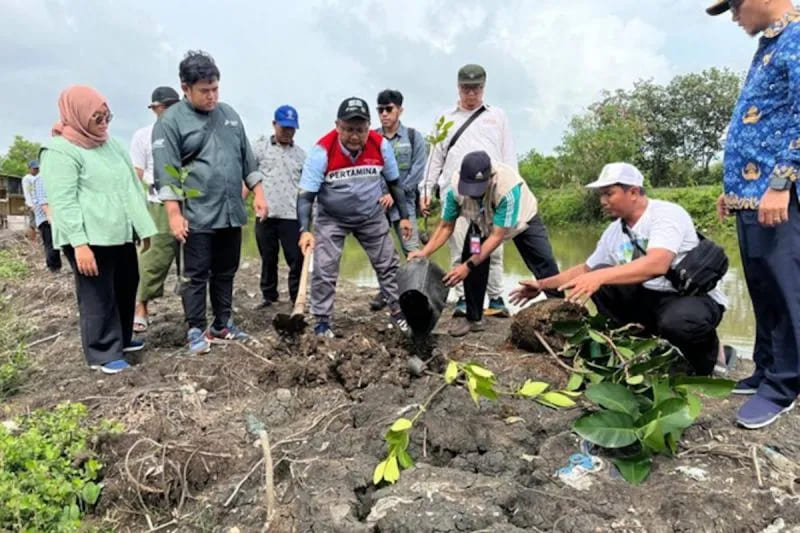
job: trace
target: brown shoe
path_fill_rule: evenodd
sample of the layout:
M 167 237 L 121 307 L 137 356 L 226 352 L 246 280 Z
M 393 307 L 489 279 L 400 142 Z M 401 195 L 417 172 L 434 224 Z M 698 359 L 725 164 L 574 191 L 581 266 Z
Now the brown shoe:
M 481 320 L 476 322 L 470 321 L 465 318 L 455 320 L 449 330 L 449 334 L 454 337 L 461 337 L 470 332 L 479 332 L 485 330 L 485 323 Z

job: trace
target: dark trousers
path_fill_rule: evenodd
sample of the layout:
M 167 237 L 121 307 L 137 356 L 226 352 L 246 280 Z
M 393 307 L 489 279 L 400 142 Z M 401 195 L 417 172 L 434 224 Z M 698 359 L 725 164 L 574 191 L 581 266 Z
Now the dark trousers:
M 527 229 L 513 238 L 514 243 L 527 266 L 537 279 L 542 279 L 553 276 L 559 273 L 558 267 L 553 255 L 552 249 L 546 229 L 539 216 L 535 215 L 528 223 Z M 489 278 L 489 267 L 491 259 L 488 259 L 474 268 L 464 281 L 465 300 L 467 309 L 467 319 L 471 321 L 481 320 L 483 313 L 483 305 Z M 470 235 L 474 229 L 472 225 L 467 233 L 462 252 L 462 261 L 466 261 L 471 256 L 470 249 Z M 553 297 L 563 297 L 563 293 L 553 290 L 546 290 L 547 295 Z
M 264 300 L 278 301 L 278 258 L 279 248 L 283 249 L 284 257 L 289 268 L 288 284 L 290 297 L 293 303 L 296 299 L 302 267 L 302 256 L 298 245 L 300 233 L 300 228 L 298 220 L 271 218 L 261 221 L 255 220 L 255 234 L 259 252 L 262 260 L 260 287 Z
M 56 272 L 60 270 L 62 266 L 61 255 L 59 249 L 54 249 L 52 239 L 52 229 L 49 222 L 45 221 L 38 228 L 42 238 L 45 254 L 47 268 L 52 272 Z
M 743 268 L 754 310 L 756 322 L 756 335 L 754 353 L 756 375 L 761 381 L 758 391 L 759 395 L 782 406 L 788 406 L 800 392 L 800 356 L 797 349 L 800 344 L 800 208 L 793 188 L 788 221 L 773 228 L 760 226 L 757 219 L 757 211 L 738 211 L 737 216 L 737 230 Z
M 133 331 L 133 320 L 137 286 L 139 279 L 136 248 L 133 243 L 117 246 L 91 246 L 100 275 L 93 277 L 88 277 L 80 274 L 77 268 L 74 249 L 70 246 L 65 246 L 63 251 L 74 272 L 79 310 L 81 335 L 84 354 L 89 365 L 102 365 L 115 360 L 123 359 L 123 347 L 130 344 Z
M 591 297 L 600 313 L 620 325 L 635 323 L 643 325 L 647 332 L 662 337 L 679 349 L 692 366 L 695 373 L 699 375 L 711 375 L 717 358 L 720 343 L 715 329 L 722 319 L 724 308 L 707 295 L 697 296 L 681 296 L 676 293 L 650 290 L 641 285 L 604 285 Z
M 222 330 L 228 323 L 232 314 L 233 282 L 239 266 L 241 250 L 241 227 L 208 230 L 191 230 L 184 246 L 184 277 L 188 279 L 182 289 L 182 299 L 186 319 L 190 328 L 205 330 L 207 325 L 206 312 L 206 290 L 208 286 L 214 316 L 213 327 Z

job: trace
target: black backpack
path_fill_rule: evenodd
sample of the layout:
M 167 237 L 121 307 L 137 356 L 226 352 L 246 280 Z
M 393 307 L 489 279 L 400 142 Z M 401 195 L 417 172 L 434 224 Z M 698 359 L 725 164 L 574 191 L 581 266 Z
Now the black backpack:
M 671 266 L 664 276 L 673 286 L 680 295 L 687 296 L 693 296 L 706 294 L 713 290 L 728 270 L 729 262 L 723 248 L 697 231 L 699 242 L 697 246 L 688 252 L 676 266 Z M 623 233 L 629 238 L 631 242 L 641 253 L 646 255 L 646 251 L 641 246 L 632 236 L 624 220 L 620 219 Z

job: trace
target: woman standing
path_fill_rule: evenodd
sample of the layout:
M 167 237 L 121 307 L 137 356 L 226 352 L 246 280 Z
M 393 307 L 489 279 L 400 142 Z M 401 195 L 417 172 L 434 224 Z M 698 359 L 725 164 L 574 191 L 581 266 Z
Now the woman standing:
M 107 132 L 112 115 L 104 97 L 94 89 L 84 86 L 73 86 L 62 92 L 58 102 L 60 117 L 52 129 L 53 136 L 41 153 L 42 173 L 51 212 L 54 246 L 62 248 L 75 274 L 83 349 L 89 366 L 110 375 L 129 368 L 123 353 L 140 350 L 144 344 L 132 340 L 133 317 L 138 279 L 137 255 L 134 243 L 134 232 L 143 239 L 143 247 L 149 247 L 149 237 L 157 232 L 148 212 L 144 193 L 135 174 L 126 149 Z

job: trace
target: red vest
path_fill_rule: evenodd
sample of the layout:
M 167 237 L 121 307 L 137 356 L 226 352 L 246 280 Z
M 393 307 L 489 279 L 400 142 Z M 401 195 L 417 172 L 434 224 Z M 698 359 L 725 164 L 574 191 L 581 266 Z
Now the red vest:
M 355 174 L 363 174 L 363 178 L 372 175 L 379 179 L 384 163 L 383 155 L 381 151 L 382 135 L 374 130 L 370 130 L 366 145 L 355 161 L 343 153 L 337 130 L 334 129 L 322 138 L 317 144 L 326 150 L 328 155 L 328 164 L 325 174 L 325 183 L 332 183 L 350 177 L 355 177 Z M 348 172 L 343 172 L 344 169 L 349 169 L 359 167 L 358 171 L 352 170 Z

